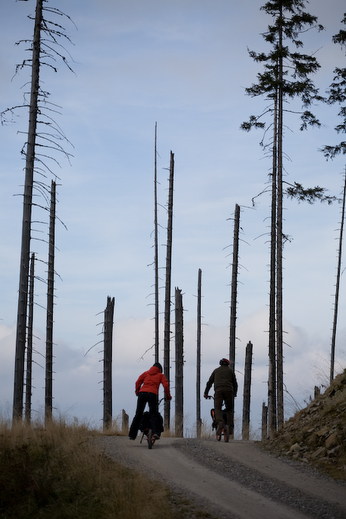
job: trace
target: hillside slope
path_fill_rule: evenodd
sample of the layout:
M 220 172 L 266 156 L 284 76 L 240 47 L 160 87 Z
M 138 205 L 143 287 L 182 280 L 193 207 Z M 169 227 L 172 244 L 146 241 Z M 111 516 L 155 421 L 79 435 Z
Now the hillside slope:
M 304 409 L 298 412 L 286 422 L 282 431 L 276 435 L 273 440 L 264 442 L 264 448 L 281 455 L 283 454 L 292 458 L 311 464 L 336 479 L 346 480 L 346 369 L 342 374 L 338 375 L 324 393 L 318 396 Z

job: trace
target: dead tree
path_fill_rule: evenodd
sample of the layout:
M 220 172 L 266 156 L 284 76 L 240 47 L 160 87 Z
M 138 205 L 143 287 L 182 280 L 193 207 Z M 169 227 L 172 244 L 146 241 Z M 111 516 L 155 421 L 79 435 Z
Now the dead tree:
M 114 298 L 107 296 L 107 305 L 104 314 L 104 361 L 103 372 L 104 376 L 103 393 L 103 430 L 108 429 L 112 423 L 112 356 L 113 332 L 114 306 L 115 302 Z
M 252 364 L 253 346 L 250 340 L 246 347 L 245 366 L 244 384 L 243 405 L 242 431 L 242 440 L 249 440 L 250 418 L 251 391 L 251 376 Z
M 233 251 L 232 270 L 231 293 L 230 320 L 230 331 L 229 354 L 229 358 L 231 367 L 234 372 L 235 370 L 235 361 L 236 339 L 236 323 L 237 301 L 237 291 L 238 275 L 239 253 L 239 239 L 240 217 L 240 208 L 237 203 L 235 207 L 234 226 Z
M 122 433 L 126 435 L 128 434 L 129 428 L 129 416 L 123 408 L 122 411 Z
M 237 203 L 235 206 L 234 226 L 233 249 L 232 269 L 231 292 L 230 319 L 229 355 L 230 365 L 233 371 L 235 372 L 235 362 L 236 340 L 236 327 L 237 305 L 238 272 L 239 256 L 239 240 L 240 218 L 240 207 Z M 232 407 L 233 411 L 233 424 L 234 422 L 234 403 Z M 232 396 L 234 402 L 234 395 L 233 397 Z
M 165 305 L 164 328 L 164 373 L 169 383 L 170 381 L 170 345 L 171 301 L 171 277 L 172 255 L 172 240 L 173 218 L 173 204 L 174 182 L 174 155 L 171 150 L 170 157 L 170 166 L 169 185 L 168 206 L 167 242 L 166 259 L 166 270 L 165 293 Z M 166 399 L 164 407 L 164 428 L 169 431 L 170 428 L 170 401 Z
M 22 419 L 23 409 L 24 370 L 28 297 L 31 235 L 32 229 L 32 206 L 33 190 L 36 184 L 38 191 L 42 193 L 42 184 L 34 182 L 35 163 L 39 162 L 41 171 L 52 172 L 45 160 L 52 159 L 56 163 L 56 159 L 50 155 L 55 151 L 68 155 L 59 142 L 63 140 L 67 140 L 60 128 L 52 118 L 52 111 L 56 113 L 56 108 L 52 110 L 48 101 L 49 93 L 41 88 L 40 73 L 41 63 L 56 71 L 58 70 L 52 64 L 58 56 L 69 67 L 67 58 L 61 55 L 62 46 L 58 42 L 60 37 L 68 38 L 59 24 L 43 17 L 44 10 L 51 15 L 65 16 L 59 9 L 44 6 L 44 0 L 36 0 L 36 7 L 33 38 L 28 49 L 31 53 L 30 59 L 25 59 L 21 65 L 17 65 L 17 71 L 29 65 L 31 71 L 30 91 L 28 94 L 30 99 L 29 104 L 25 105 L 29 112 L 29 119 L 27 141 L 22 151 L 26 158 L 25 171 L 21 247 L 18 298 L 15 362 L 13 402 L 13 420 Z M 6 109 L 1 115 L 1 119 L 5 120 L 8 113 L 12 114 L 19 106 Z M 41 132 L 37 129 L 43 124 L 45 129 Z M 42 153 L 43 148 L 49 151 Z M 22 41 L 27 44 L 27 40 Z
M 183 367 L 184 363 L 183 342 L 183 309 L 182 294 L 180 289 L 176 287 L 175 292 L 175 435 L 178 437 L 183 437 Z
M 54 279 L 55 247 L 55 231 L 56 209 L 56 183 L 52 180 L 51 187 L 51 198 L 50 215 L 49 238 L 48 267 L 47 294 L 47 309 L 46 332 L 46 362 L 45 385 L 45 420 L 47 421 L 52 418 L 53 401 L 53 319 L 54 297 Z
M 13 414 L 13 419 L 21 419 L 23 411 L 24 358 L 25 354 L 26 329 L 29 273 L 31 228 L 32 212 L 32 198 L 34 173 L 35 151 L 38 108 L 39 82 L 41 37 L 41 29 L 43 0 L 37 0 L 32 55 L 31 95 L 30 100 L 28 139 L 26 151 L 25 182 L 24 189 L 21 252 L 17 320 L 16 346 L 14 385 Z
M 26 388 L 25 411 L 25 418 L 27 423 L 31 423 L 31 411 L 32 389 L 32 365 L 33 343 L 33 328 L 34 294 L 34 285 L 35 255 L 33 252 L 31 256 L 30 267 L 29 297 L 28 312 L 28 326 L 27 343 L 26 366 Z
M 158 262 L 158 212 L 157 189 L 157 123 L 155 123 L 155 158 L 154 162 L 155 166 L 154 177 L 154 229 L 155 255 L 154 259 L 155 279 L 155 362 L 159 362 L 159 280 L 158 271 L 159 267 Z
M 335 295 L 334 310 L 333 327 L 332 332 L 331 353 L 330 376 L 330 383 L 334 378 L 335 351 L 336 336 L 337 324 L 338 313 L 339 295 L 341 272 L 342 258 L 342 248 L 343 236 L 345 213 L 346 187 L 346 169 L 345 172 L 344 185 L 341 218 L 341 223 L 339 240 L 338 259 L 337 274 Z
M 282 31 L 280 31 L 279 42 L 280 54 L 278 59 L 279 63 L 279 79 L 278 96 L 277 153 L 277 212 L 276 221 L 277 227 L 276 284 L 276 331 L 277 369 L 277 421 L 278 429 L 282 429 L 284 422 L 283 380 L 283 242 L 284 238 L 283 233 L 283 90 L 282 86 L 283 78 L 283 61 L 282 51 L 283 47 L 282 36 Z
M 268 424 L 267 426 L 268 418 L 268 406 L 266 406 L 265 402 L 263 402 L 262 407 L 262 419 L 261 436 L 261 440 L 263 441 L 267 440 L 268 436 Z
M 198 285 L 197 308 L 197 358 L 196 389 L 196 420 L 197 438 L 201 438 L 201 426 L 202 422 L 201 417 L 201 295 L 202 275 L 202 271 L 203 270 L 199 269 L 198 274 Z
M 272 175 L 271 192 L 271 224 L 270 247 L 270 282 L 269 305 L 269 336 L 268 355 L 269 359 L 268 382 L 268 421 L 269 435 L 272 436 L 276 429 L 277 417 L 276 380 L 276 280 L 277 234 L 276 216 L 277 214 L 277 125 L 278 109 L 277 96 L 276 94 L 274 105 L 274 116 L 273 155 Z

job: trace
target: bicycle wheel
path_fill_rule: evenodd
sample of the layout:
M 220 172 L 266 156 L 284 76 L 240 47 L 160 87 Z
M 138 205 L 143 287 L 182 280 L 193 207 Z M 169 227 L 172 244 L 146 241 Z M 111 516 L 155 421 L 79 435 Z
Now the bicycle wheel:
M 149 429 L 148 434 L 148 448 L 151 449 L 152 449 L 153 444 L 154 442 L 153 438 L 152 431 L 153 430 Z
M 229 441 L 229 426 L 227 425 L 225 425 L 224 429 L 223 433 L 224 431 L 224 441 L 227 442 Z

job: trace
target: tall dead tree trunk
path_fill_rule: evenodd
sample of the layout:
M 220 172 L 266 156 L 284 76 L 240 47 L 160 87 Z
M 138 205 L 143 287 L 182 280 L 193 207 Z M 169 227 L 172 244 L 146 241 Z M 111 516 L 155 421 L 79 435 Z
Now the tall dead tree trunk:
M 33 341 L 33 325 L 34 303 L 34 285 L 35 255 L 36 254 L 32 253 L 30 263 L 30 271 L 29 294 L 28 319 L 27 349 L 26 362 L 26 388 L 25 411 L 25 418 L 27 423 L 31 423 L 31 411 L 32 389 L 32 363 Z
M 164 330 L 164 373 L 169 383 L 170 381 L 170 335 L 171 313 L 171 277 L 172 255 L 172 241 L 173 219 L 173 204 L 174 182 L 174 155 L 171 150 L 170 157 L 170 166 L 169 185 L 168 206 L 167 242 L 166 259 L 166 270 L 165 293 L 165 307 Z M 170 401 L 166 399 L 164 407 L 164 428 L 169 431 L 170 428 Z
M 268 406 L 266 406 L 265 402 L 263 402 L 262 407 L 262 413 L 261 432 L 261 441 L 266 441 L 268 437 Z
M 155 362 L 159 362 L 159 283 L 158 268 L 159 270 L 158 261 L 158 212 L 157 189 L 157 123 L 155 123 L 155 158 L 154 162 L 155 166 L 154 179 L 154 203 L 155 207 L 154 212 L 154 224 L 155 232 L 154 230 L 155 252 L 154 264 L 155 274 Z
M 284 419 L 283 382 L 283 54 L 283 44 L 282 40 L 283 32 L 281 29 L 279 40 L 279 76 L 278 99 L 278 137 L 277 182 L 277 276 L 276 313 L 277 331 L 276 329 L 277 351 L 277 425 L 279 430 L 283 428 Z M 281 7 L 281 20 L 282 18 L 282 5 Z
M 234 223 L 233 251 L 232 268 L 231 293 L 230 318 L 230 328 L 229 351 L 230 366 L 235 373 L 236 340 L 236 329 L 237 307 L 238 270 L 239 258 L 239 240 L 240 218 L 240 207 L 237 203 L 235 206 Z M 233 398 L 233 416 L 232 423 L 234 423 L 234 395 Z
M 277 130 L 278 108 L 278 103 L 276 97 L 274 108 L 274 124 L 273 147 L 272 185 L 271 202 L 271 228 L 270 251 L 270 284 L 269 307 L 269 339 L 268 355 L 269 359 L 268 382 L 268 407 L 267 411 L 268 417 L 268 430 L 269 436 L 273 435 L 276 429 L 276 275 L 277 227 L 276 219 L 277 211 Z
M 115 299 L 108 296 L 107 299 L 107 305 L 104 314 L 104 361 L 103 372 L 104 376 L 103 393 L 103 429 L 106 430 L 111 426 L 112 422 L 112 356 L 113 334 L 114 308 Z
M 48 267 L 47 294 L 47 308 L 46 331 L 46 363 L 45 386 L 45 420 L 48 421 L 52 419 L 53 399 L 53 319 L 54 297 L 54 277 L 55 243 L 55 231 L 56 209 L 56 184 L 53 180 L 51 186 L 51 198 L 50 215 L 49 238 Z
M 22 419 L 23 409 L 24 369 L 27 311 L 29 270 L 30 258 L 31 224 L 32 216 L 32 197 L 34 173 L 35 149 L 38 108 L 39 82 L 41 39 L 41 29 L 43 0 L 37 0 L 36 9 L 33 43 L 32 66 L 31 87 L 29 116 L 28 139 L 26 151 L 25 183 L 24 188 L 22 230 L 20 272 L 18 299 L 16 342 L 13 409 L 13 420 Z
M 182 294 L 180 289 L 176 287 L 175 292 L 175 435 L 178 437 L 183 437 L 183 367 L 184 363 L 183 340 L 183 309 Z
M 234 226 L 233 249 L 232 271 L 231 292 L 230 321 L 230 332 L 229 355 L 230 364 L 233 371 L 235 371 L 235 361 L 236 339 L 236 324 L 237 302 L 237 292 L 238 274 L 239 252 L 239 239 L 240 217 L 240 207 L 237 203 L 235 206 Z
M 250 420 L 251 391 L 252 358 L 253 352 L 253 346 L 250 340 L 246 347 L 245 366 L 244 384 L 243 405 L 242 431 L 242 440 L 249 440 Z
M 346 170 L 345 168 L 344 188 L 343 193 L 343 197 L 341 217 L 341 221 L 339 241 L 338 255 L 338 259 L 337 274 L 335 295 L 334 310 L 333 327 L 332 332 L 331 353 L 330 376 L 330 383 L 334 378 L 335 352 L 336 335 L 338 314 L 339 294 L 341 273 L 342 257 L 342 250 L 343 236 L 345 213 L 346 187 Z
M 203 270 L 199 269 L 198 274 L 198 285 L 197 308 L 197 358 L 196 389 L 196 420 L 197 438 L 201 438 L 201 426 L 202 422 L 201 417 L 201 295 L 202 275 L 202 271 Z

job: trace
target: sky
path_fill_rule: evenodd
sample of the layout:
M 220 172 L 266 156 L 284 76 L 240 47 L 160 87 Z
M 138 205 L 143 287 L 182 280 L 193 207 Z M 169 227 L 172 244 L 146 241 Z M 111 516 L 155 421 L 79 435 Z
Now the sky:
M 241 205 L 241 230 L 237 322 L 236 373 L 239 385 L 235 416 L 241 421 L 245 348 L 250 340 L 253 344 L 251 426 L 255 434 L 260 426 L 262 402 L 267 400 L 268 352 L 269 233 L 270 197 L 265 191 L 271 164 L 260 145 L 261 131 L 242 132 L 239 125 L 251 115 L 263 112 L 267 101 L 246 96 L 245 88 L 255 82 L 260 66 L 252 61 L 247 50 L 268 51 L 262 36 L 270 21 L 258 0 L 231 1 L 86 0 L 78 2 L 48 0 L 48 6 L 57 7 L 71 18 L 58 17 L 71 41 L 65 40 L 61 49 L 74 72 L 57 60 L 58 73 L 45 66 L 41 73 L 42 84 L 54 106 L 54 118 L 66 136 L 63 146 L 70 159 L 59 155 L 51 168 L 58 179 L 58 218 L 56 230 L 54 342 L 54 415 L 102 426 L 102 321 L 108 295 L 115 298 L 113 345 L 113 415 L 116 419 L 124 408 L 132 419 L 136 404 L 134 380 L 153 364 L 154 324 L 154 139 L 156 122 L 159 217 L 160 310 L 160 360 L 163 361 L 163 321 L 169 154 L 174 152 L 175 165 L 172 276 L 172 302 L 175 288 L 182 290 L 184 310 L 184 388 L 185 434 L 193 436 L 195 417 L 197 284 L 199 268 L 202 272 L 202 388 L 221 358 L 228 355 L 233 219 L 235 204 Z M 285 415 L 287 419 L 299 406 L 305 406 L 316 385 L 326 385 L 328 378 L 341 208 L 339 203 L 309 205 L 285 199 L 284 231 L 290 238 L 284 247 Z M 21 151 L 26 140 L 28 114 L 25 108 L 15 110 L 13 121 L 0 127 L 0 255 L 1 259 L 0 342 L 0 414 L 11 418 L 12 408 L 24 169 Z M 301 133 L 297 116 L 285 116 L 285 181 L 310 187 L 321 185 L 330 195 L 341 196 L 345 163 L 343 156 L 326 162 L 319 148 L 342 140 L 333 129 L 339 122 L 338 107 L 314 106 L 323 126 Z M 16 66 L 29 57 L 27 40 L 32 38 L 35 1 L 4 0 L 0 20 L 0 110 L 21 105 L 31 77 L 27 66 L 15 74 Z M 42 417 L 44 402 L 44 375 L 47 236 L 47 212 L 38 206 L 46 204 L 42 196 L 36 196 L 32 250 L 37 254 L 34 322 L 35 334 L 33 416 Z M 315 55 L 322 66 L 313 79 L 323 94 L 329 86 L 335 66 L 345 66 L 345 52 L 331 40 L 342 27 L 344 1 L 313 0 L 306 8 L 325 26 L 325 31 L 304 34 L 304 52 Z M 345 280 L 342 276 L 336 349 L 338 371 L 346 366 Z M 172 411 L 174 415 L 174 339 L 171 346 Z M 202 419 L 208 427 L 210 402 L 202 401 Z M 50 185 L 50 176 L 36 179 Z M 175 330 L 172 312 L 172 338 Z

